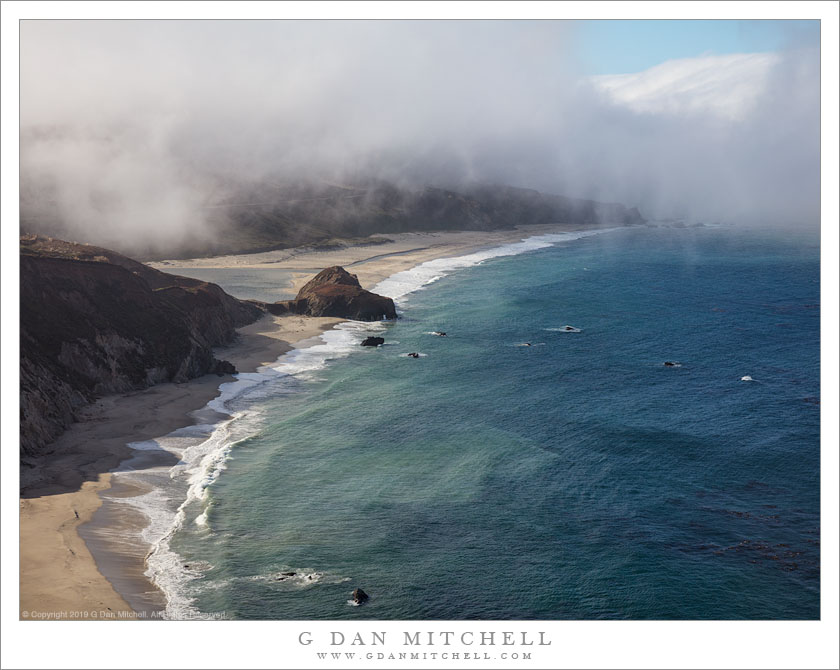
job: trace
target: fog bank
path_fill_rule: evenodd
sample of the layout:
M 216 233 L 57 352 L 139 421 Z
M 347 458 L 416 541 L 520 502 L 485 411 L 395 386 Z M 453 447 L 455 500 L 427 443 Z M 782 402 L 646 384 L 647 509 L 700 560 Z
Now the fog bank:
M 351 180 L 369 175 L 406 185 L 449 185 L 467 181 L 489 181 L 636 206 L 649 218 L 673 216 L 761 225 L 814 226 L 819 218 L 819 50 L 797 47 L 781 53 L 681 59 L 632 75 L 586 77 L 575 57 L 575 22 L 299 21 L 24 21 L 21 25 L 21 191 L 23 224 L 30 229 L 58 226 L 80 241 L 151 239 L 164 245 L 213 234 L 205 215 L 207 208 L 249 181 L 298 179 Z

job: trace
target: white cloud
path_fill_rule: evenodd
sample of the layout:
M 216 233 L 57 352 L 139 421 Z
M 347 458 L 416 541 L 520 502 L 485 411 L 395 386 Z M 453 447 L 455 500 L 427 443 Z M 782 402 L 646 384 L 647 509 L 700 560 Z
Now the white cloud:
M 592 81 L 596 88 L 606 93 L 610 100 L 637 112 L 678 115 L 710 113 L 731 119 L 744 119 L 753 109 L 767 85 L 770 72 L 780 61 L 780 56 L 772 53 L 713 55 L 692 58 L 671 60 L 638 73 L 594 76 Z
M 218 179 L 246 180 L 274 174 L 329 176 L 365 168 L 383 178 L 445 185 L 461 178 L 499 182 L 638 206 L 646 217 L 681 216 L 694 219 L 790 223 L 819 220 L 819 49 L 676 60 L 640 73 L 592 79 L 574 72 L 574 24 L 551 22 L 57 22 L 23 22 L 21 30 L 21 181 L 26 202 L 47 205 L 47 192 L 70 230 L 100 239 L 139 236 L 169 245 L 206 231 L 202 205 L 218 197 Z

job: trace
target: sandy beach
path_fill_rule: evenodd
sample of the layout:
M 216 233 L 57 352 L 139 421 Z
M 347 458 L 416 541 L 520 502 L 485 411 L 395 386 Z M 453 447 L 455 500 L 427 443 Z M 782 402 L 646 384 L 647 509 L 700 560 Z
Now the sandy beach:
M 292 291 L 296 293 L 299 288 L 323 268 L 338 265 L 357 275 L 362 286 L 369 289 L 387 277 L 433 259 L 462 255 L 478 249 L 494 247 L 517 241 L 530 236 L 576 230 L 579 226 L 552 224 L 535 226 L 522 226 L 515 229 L 485 232 L 467 231 L 450 231 L 370 235 L 370 240 L 389 240 L 383 243 L 365 246 L 353 246 L 332 250 L 315 250 L 307 247 L 231 256 L 222 256 L 184 260 L 167 260 L 147 263 L 152 267 L 177 274 L 178 269 L 225 268 L 254 269 L 267 268 L 283 270 L 293 273 Z
M 110 540 L 99 540 L 85 528 L 103 504 L 99 494 L 112 487 L 112 471 L 129 458 L 133 467 L 143 467 L 142 458 L 150 459 L 149 465 L 161 465 L 161 455 L 137 454 L 126 443 L 156 438 L 197 422 L 194 413 L 219 394 L 219 384 L 231 378 L 210 375 L 182 384 L 163 384 L 133 393 L 101 399 L 86 410 L 82 421 L 74 425 L 50 446 L 50 454 L 21 467 L 20 532 L 20 618 L 105 619 L 150 618 L 164 606 L 162 594 L 144 577 L 144 559 L 148 549 L 135 541 L 146 520 L 139 514 L 127 509 L 108 518 Z M 148 265 L 177 274 L 179 268 L 275 268 L 292 272 L 295 291 L 321 269 L 337 264 L 358 275 L 362 286 L 369 289 L 384 278 L 434 258 L 462 255 L 478 249 L 502 245 L 535 235 L 575 229 L 554 224 L 491 232 L 449 232 L 388 235 L 389 243 L 332 250 L 290 249 L 249 255 L 157 262 Z M 240 372 L 249 372 L 274 361 L 297 343 L 304 343 L 342 320 L 338 319 L 268 315 L 241 330 L 238 343 L 216 351 L 217 357 L 231 361 Z M 145 492 L 122 484 L 108 494 L 125 498 Z

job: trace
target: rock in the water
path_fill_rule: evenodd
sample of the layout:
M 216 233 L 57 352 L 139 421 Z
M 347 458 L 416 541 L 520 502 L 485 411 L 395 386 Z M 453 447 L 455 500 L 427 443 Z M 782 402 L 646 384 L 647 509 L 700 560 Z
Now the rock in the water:
M 366 321 L 393 319 L 397 317 L 393 299 L 375 294 L 362 288 L 356 276 L 349 273 L 340 266 L 333 266 L 322 271 L 302 287 L 294 300 L 279 302 L 265 308 L 272 313 L 278 314 L 287 312 L 317 316 L 335 317 Z
M 360 588 L 356 588 L 351 594 L 354 602 L 357 604 L 361 604 L 369 600 L 369 596 L 365 591 Z
M 361 341 L 361 346 L 378 346 L 384 344 L 384 338 L 380 337 L 370 336 Z

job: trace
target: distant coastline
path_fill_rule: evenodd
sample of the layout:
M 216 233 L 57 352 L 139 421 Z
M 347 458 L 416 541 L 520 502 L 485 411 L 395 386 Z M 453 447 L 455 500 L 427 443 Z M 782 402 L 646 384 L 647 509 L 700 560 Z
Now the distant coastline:
M 95 243 L 144 261 L 218 256 L 224 254 L 244 254 L 335 250 L 383 243 L 384 239 L 411 233 L 515 231 L 520 226 L 551 225 L 559 220 L 579 228 L 602 225 L 634 225 L 646 222 L 637 208 L 617 203 L 575 198 L 501 184 L 477 183 L 451 185 L 447 188 L 416 185 L 411 187 L 377 179 L 360 179 L 344 185 L 312 178 L 293 184 L 278 178 L 219 188 L 207 197 L 213 202 L 197 209 L 190 220 L 197 226 L 194 234 L 166 242 L 164 237 L 137 237 L 88 228 L 81 235 L 96 239 Z M 62 219 L 61 212 L 51 211 L 48 199 L 26 199 L 21 203 L 21 232 L 34 232 L 64 239 L 77 239 L 80 231 Z

